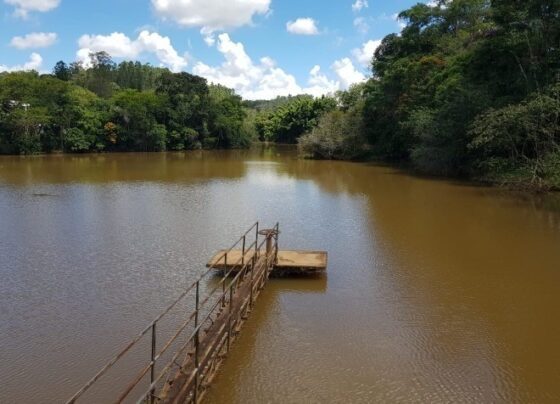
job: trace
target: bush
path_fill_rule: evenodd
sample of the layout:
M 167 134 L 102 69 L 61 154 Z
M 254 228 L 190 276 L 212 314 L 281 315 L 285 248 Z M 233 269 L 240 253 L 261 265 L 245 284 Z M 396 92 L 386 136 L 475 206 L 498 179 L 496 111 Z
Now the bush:
M 160 124 L 155 124 L 152 128 L 148 133 L 148 137 L 146 142 L 146 146 L 147 150 L 152 151 L 165 151 L 166 147 L 167 130 L 165 126 Z
M 346 112 L 339 110 L 332 111 L 324 115 L 319 121 L 319 125 L 309 133 L 301 137 L 298 141 L 298 147 L 301 155 L 307 158 L 324 159 L 339 159 L 350 160 L 357 159 L 364 156 L 368 150 L 366 143 L 361 116 L 361 108 L 355 107 Z
M 66 150 L 73 152 L 81 152 L 88 151 L 91 147 L 95 139 L 91 137 L 86 135 L 83 131 L 78 128 L 71 128 L 66 130 L 64 138 L 65 138 L 65 146 Z
M 555 86 L 546 94 L 534 96 L 523 102 L 487 112 L 476 119 L 470 131 L 472 139 L 468 147 L 475 156 L 475 168 L 479 177 L 486 178 L 506 178 L 506 182 L 510 182 L 513 178 L 539 188 L 558 187 L 560 175 L 560 107 L 559 86 Z

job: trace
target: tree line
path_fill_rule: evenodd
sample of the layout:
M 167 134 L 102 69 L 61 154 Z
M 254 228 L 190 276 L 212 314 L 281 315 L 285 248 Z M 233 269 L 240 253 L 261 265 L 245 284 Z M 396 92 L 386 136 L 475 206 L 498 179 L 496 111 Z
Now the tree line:
M 371 79 L 346 91 L 318 98 L 306 95 L 283 97 L 268 101 L 244 101 L 231 90 L 221 86 L 209 85 L 203 78 L 132 62 L 114 63 L 109 55 L 103 52 L 92 54 L 89 65 L 57 63 L 51 75 L 28 72 L 0 73 L 0 153 L 30 153 L 56 151 L 149 151 L 244 147 L 256 140 L 298 144 L 304 157 L 330 159 L 378 159 L 406 165 L 424 173 L 472 178 L 485 181 L 544 189 L 560 189 L 560 0 L 439 0 L 429 5 L 420 3 L 400 13 L 398 18 L 406 24 L 401 33 L 386 36 L 371 59 Z
M 336 108 L 321 114 L 312 128 L 298 137 L 301 153 L 307 157 L 345 159 L 374 158 L 407 165 L 419 171 L 431 174 L 468 177 L 490 182 L 542 189 L 560 189 L 560 0 L 440 0 L 434 5 L 418 4 L 400 13 L 399 17 L 406 25 L 401 33 L 386 36 L 371 59 L 372 77 L 366 83 L 336 95 Z M 265 120 L 278 120 L 277 114 L 284 116 L 290 108 L 283 103 L 272 112 L 264 111 Z
M 390 35 L 384 39 L 372 62 L 374 78 L 369 81 L 365 93 L 364 116 L 369 143 L 380 155 L 391 159 L 409 161 L 415 168 L 429 173 L 468 176 L 500 182 L 527 184 L 538 187 L 560 187 L 560 0 L 440 0 L 435 8 L 419 4 L 401 13 L 399 17 L 407 23 L 400 36 Z
M 57 63 L 51 75 L 34 72 L 13 72 L 0 74 L 0 154 L 29 154 L 46 152 L 151 151 L 246 147 L 253 141 L 254 129 L 245 124 L 247 110 L 233 90 L 217 85 L 209 85 L 205 79 L 186 73 L 173 73 L 168 70 L 136 62 L 123 62 L 117 65 L 106 52 L 90 54 L 90 66 L 86 67 L 81 63 Z

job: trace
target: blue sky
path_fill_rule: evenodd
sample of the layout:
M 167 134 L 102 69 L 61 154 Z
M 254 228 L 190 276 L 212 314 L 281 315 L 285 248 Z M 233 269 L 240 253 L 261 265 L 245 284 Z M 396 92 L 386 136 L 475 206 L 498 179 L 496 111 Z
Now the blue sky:
M 400 31 L 399 23 L 395 18 L 396 13 L 418 2 L 414 0 L 93 0 L 0 0 L 1 28 L 0 70 L 35 69 L 47 73 L 58 60 L 69 62 L 82 59 L 87 65 L 87 54 L 91 51 L 106 50 L 114 56 L 115 61 L 130 59 L 168 67 L 175 71 L 188 71 L 233 88 L 246 98 L 271 98 L 275 96 L 306 92 L 318 95 L 346 88 L 351 84 L 362 80 L 369 74 L 367 63 L 379 40 L 389 33 Z

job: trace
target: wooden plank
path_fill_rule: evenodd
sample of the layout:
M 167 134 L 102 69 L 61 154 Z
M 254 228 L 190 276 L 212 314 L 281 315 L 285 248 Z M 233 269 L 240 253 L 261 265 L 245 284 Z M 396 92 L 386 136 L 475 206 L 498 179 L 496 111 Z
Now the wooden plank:
M 326 271 L 328 263 L 328 256 L 327 252 L 321 251 L 305 251 L 283 250 L 278 252 L 278 258 L 273 270 L 273 274 L 304 273 L 314 273 Z M 238 250 L 233 250 L 228 253 L 226 267 L 224 256 L 225 251 L 220 251 L 208 262 L 207 267 L 213 267 L 219 270 L 234 270 L 233 272 L 241 268 L 241 263 L 242 251 Z M 254 252 L 246 252 L 245 261 L 252 259 Z
M 228 269 L 234 266 L 241 266 L 242 250 L 231 250 L 227 255 L 227 267 Z M 224 269 L 225 262 L 225 258 L 224 254 L 227 250 L 222 250 L 215 254 L 215 256 L 207 263 L 207 267 L 214 267 L 217 269 Z M 254 250 L 245 253 L 245 262 L 249 261 L 253 258 Z
M 321 269 L 326 270 L 327 266 L 328 256 L 327 252 L 321 251 L 293 251 L 287 250 L 285 251 L 279 251 L 276 266 L 278 269 L 287 268 L 300 268 Z

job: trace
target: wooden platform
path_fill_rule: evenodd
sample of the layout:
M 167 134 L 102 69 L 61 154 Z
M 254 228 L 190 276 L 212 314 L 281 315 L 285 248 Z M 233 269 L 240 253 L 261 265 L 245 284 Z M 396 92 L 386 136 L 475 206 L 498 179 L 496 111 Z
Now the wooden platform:
M 310 275 L 323 273 L 327 270 L 328 256 L 327 252 L 321 251 L 302 251 L 282 250 L 278 252 L 278 256 L 271 275 L 278 277 L 290 275 Z M 213 258 L 208 262 L 207 267 L 213 267 L 220 271 L 227 270 L 233 270 L 233 274 L 242 268 L 241 264 L 242 250 L 233 250 L 228 253 L 227 260 L 227 264 L 224 255 L 225 249 L 215 254 Z M 252 259 L 254 252 L 247 252 L 244 259 L 248 261 Z
M 277 282 L 292 285 L 300 292 L 299 283 L 316 284 L 312 291 L 325 290 L 327 278 L 313 275 L 326 272 L 328 253 L 320 251 L 280 251 L 278 247 L 279 222 L 274 227 L 264 229 L 257 222 L 235 242 L 231 249 L 218 252 L 208 263 L 209 268 L 174 300 L 166 309 L 77 392 L 66 404 L 75 404 L 101 378 L 134 347 L 137 354 L 142 347 L 149 350 L 148 340 L 151 336 L 151 350 L 146 352 L 143 360 L 137 361 L 136 375 L 122 391 L 121 396 L 112 402 L 133 402 L 171 404 L 196 404 L 201 402 L 238 336 L 242 326 L 252 311 L 260 293 L 266 285 L 270 276 L 281 277 L 291 275 L 309 277 L 296 282 L 289 280 Z M 156 326 L 167 316 L 168 322 L 178 322 L 167 343 L 158 341 L 161 337 Z M 181 315 L 185 307 L 192 310 Z M 222 277 L 214 276 L 215 270 L 220 273 Z

